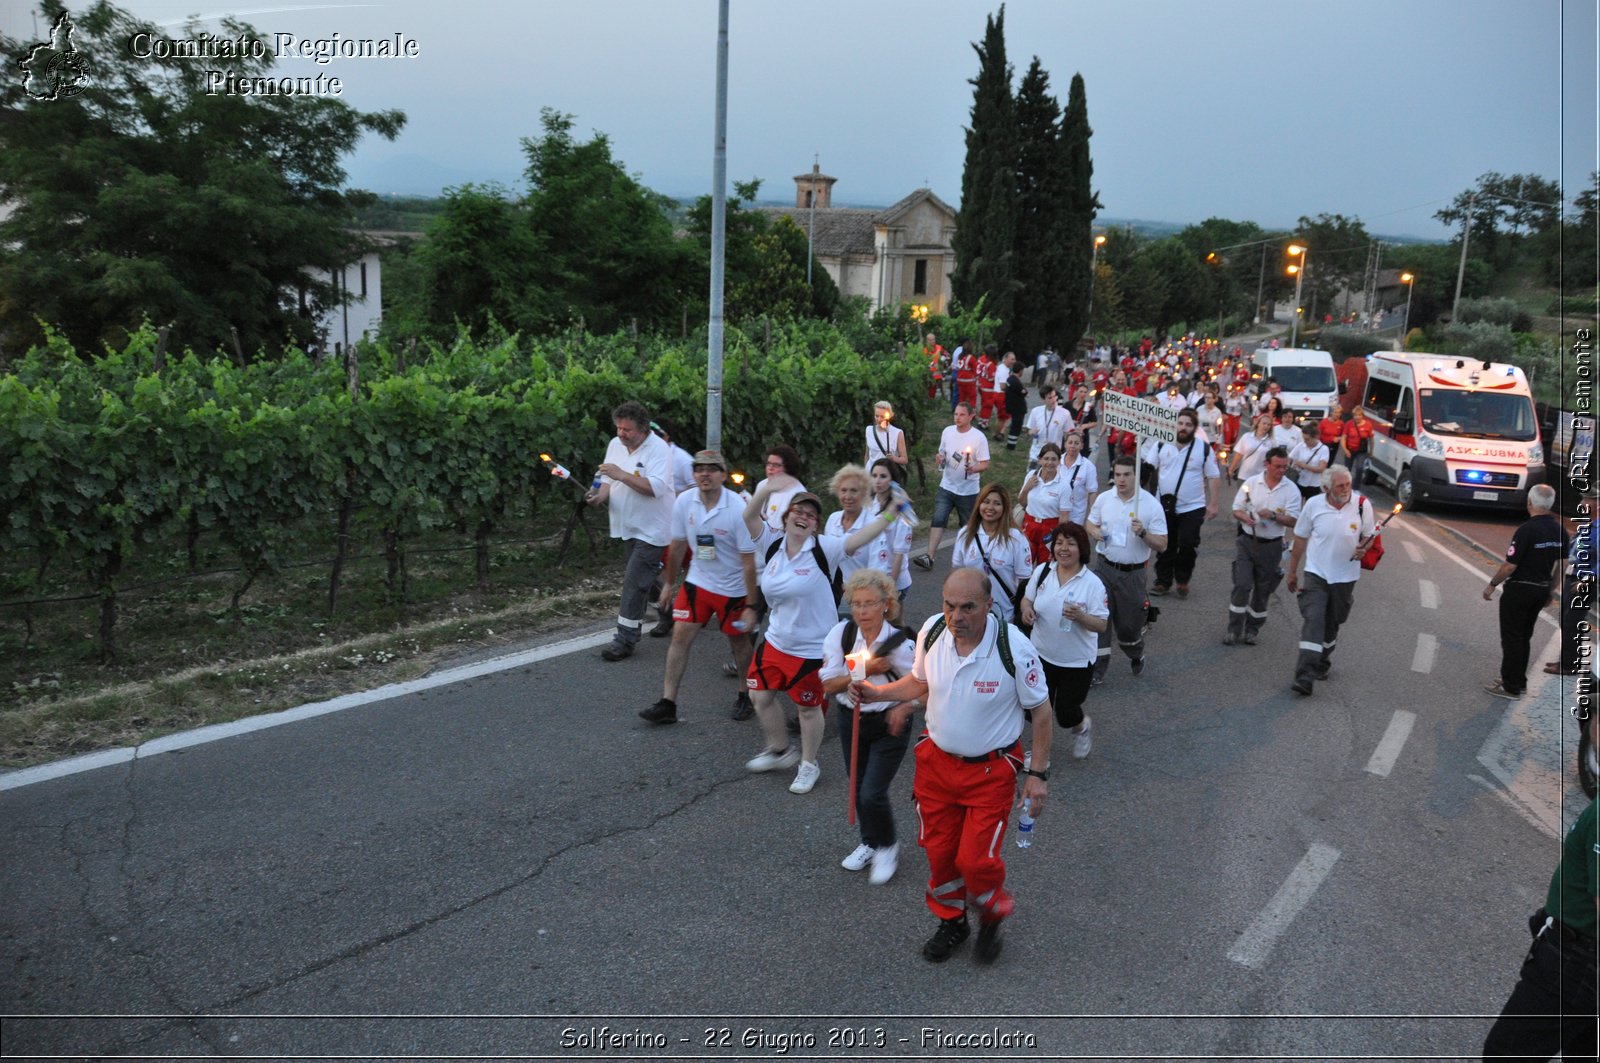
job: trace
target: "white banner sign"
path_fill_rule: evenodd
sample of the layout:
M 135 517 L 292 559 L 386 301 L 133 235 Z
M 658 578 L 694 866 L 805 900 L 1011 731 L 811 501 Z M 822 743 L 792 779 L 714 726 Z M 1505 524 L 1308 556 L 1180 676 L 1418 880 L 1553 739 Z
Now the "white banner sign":
M 1178 411 L 1166 408 L 1151 400 L 1127 395 L 1107 389 L 1100 397 L 1101 406 L 1100 423 L 1105 428 L 1131 432 L 1142 438 L 1154 438 L 1168 442 L 1176 442 L 1176 427 Z

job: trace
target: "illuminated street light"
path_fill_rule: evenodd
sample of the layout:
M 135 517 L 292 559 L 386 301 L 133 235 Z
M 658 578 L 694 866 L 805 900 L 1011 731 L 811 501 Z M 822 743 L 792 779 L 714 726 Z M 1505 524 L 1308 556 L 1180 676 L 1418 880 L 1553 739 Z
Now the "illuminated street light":
M 1298 264 L 1291 264 L 1288 268 L 1288 272 L 1296 277 L 1295 302 L 1295 318 L 1293 323 L 1290 348 L 1297 346 L 1298 328 L 1302 312 L 1301 299 L 1303 281 L 1309 248 L 1304 245 L 1296 244 L 1290 244 L 1287 249 L 1288 254 L 1292 256 L 1298 256 L 1300 260 Z
M 1400 280 L 1408 286 L 1408 294 L 1401 335 L 1402 351 L 1405 346 L 1405 338 L 1408 334 L 1409 320 L 1409 314 L 1414 288 L 1415 275 L 1407 272 L 1401 274 Z
M 1094 237 L 1092 246 L 1091 267 L 1091 282 L 1086 317 L 1087 334 L 1092 338 L 1094 336 L 1092 326 L 1093 294 L 1094 283 L 1097 277 L 1097 264 L 1098 250 L 1106 241 L 1106 236 L 1102 234 Z

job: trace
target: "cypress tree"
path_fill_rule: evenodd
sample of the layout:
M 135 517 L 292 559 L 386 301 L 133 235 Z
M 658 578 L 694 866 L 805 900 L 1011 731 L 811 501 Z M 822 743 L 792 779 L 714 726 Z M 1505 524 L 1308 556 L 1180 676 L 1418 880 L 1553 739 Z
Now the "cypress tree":
M 1006 61 L 1004 35 L 1004 6 L 987 20 L 983 43 L 972 45 L 979 59 L 979 74 L 969 82 L 974 86 L 974 97 L 966 139 L 966 153 L 954 248 L 957 263 L 952 278 L 954 296 L 968 309 L 986 297 L 985 309 L 1002 321 L 1001 343 L 1014 320 L 1014 246 L 1016 222 L 1016 131 L 1010 67 Z
M 1017 217 L 1014 273 L 1018 284 L 1014 307 L 1014 324 L 1010 334 L 1012 345 L 1029 359 L 1048 342 L 1064 348 L 1077 340 L 1078 333 L 1066 333 L 1067 321 L 1070 231 L 1076 219 L 1069 213 L 1069 187 L 1060 127 L 1061 106 L 1049 91 L 1049 77 L 1035 56 L 1016 93 L 1017 147 Z
M 1091 264 L 1093 252 L 1091 232 L 1092 222 L 1101 205 L 1092 188 L 1092 161 L 1088 144 L 1093 130 L 1089 127 L 1084 81 L 1081 74 L 1075 74 L 1070 85 L 1068 101 L 1060 129 L 1061 168 L 1065 176 L 1065 222 L 1061 234 L 1064 271 L 1061 276 L 1060 334 L 1069 345 L 1082 336 L 1088 324 L 1089 300 L 1092 285 Z

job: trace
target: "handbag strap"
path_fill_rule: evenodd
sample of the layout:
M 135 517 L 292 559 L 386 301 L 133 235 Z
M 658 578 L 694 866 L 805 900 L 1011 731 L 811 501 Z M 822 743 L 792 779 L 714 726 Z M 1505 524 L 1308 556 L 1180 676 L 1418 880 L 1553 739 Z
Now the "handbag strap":
M 984 533 L 981 527 L 974 530 L 973 541 L 985 569 L 1000 585 L 1014 608 L 1018 601 L 1016 593 L 996 571 L 992 566 L 986 553 L 983 548 L 980 536 Z

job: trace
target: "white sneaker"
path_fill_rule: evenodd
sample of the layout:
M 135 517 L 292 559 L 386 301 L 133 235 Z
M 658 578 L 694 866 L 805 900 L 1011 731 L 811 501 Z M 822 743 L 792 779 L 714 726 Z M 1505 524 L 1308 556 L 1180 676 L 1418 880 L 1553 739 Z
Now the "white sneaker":
M 807 762 L 801 761 L 796 776 L 789 788 L 791 793 L 800 794 L 810 793 L 820 776 L 820 766 L 814 762 Z
M 765 772 L 789 768 L 799 762 L 800 753 L 797 748 L 791 746 L 780 752 L 764 751 L 746 763 L 746 769 L 751 772 Z
M 858 872 L 866 868 L 873 861 L 874 848 L 863 843 L 859 845 L 847 856 L 841 861 L 841 865 L 846 871 Z
M 883 885 L 889 882 L 895 875 L 897 868 L 898 843 L 872 850 L 871 861 L 872 865 L 869 880 L 872 885 Z
M 1092 747 L 1092 720 L 1086 715 L 1081 726 L 1081 730 L 1074 732 L 1074 741 L 1071 755 L 1076 759 L 1084 759 L 1090 754 Z

